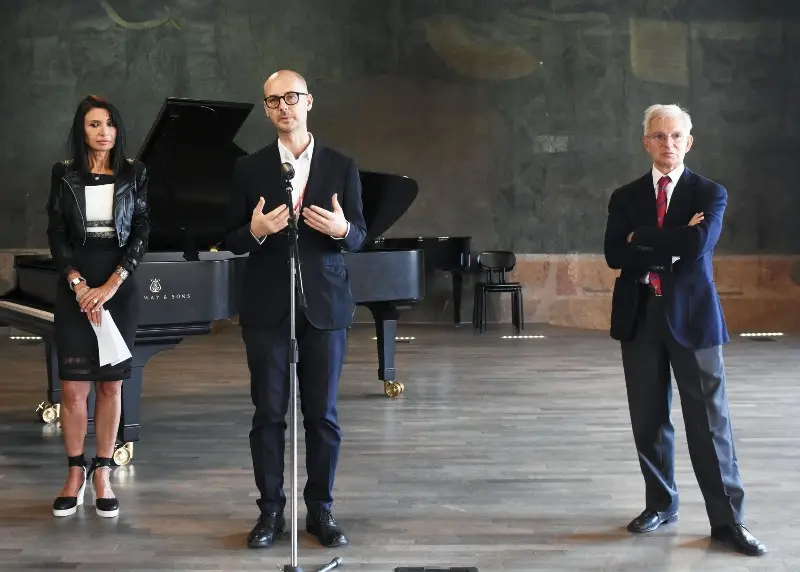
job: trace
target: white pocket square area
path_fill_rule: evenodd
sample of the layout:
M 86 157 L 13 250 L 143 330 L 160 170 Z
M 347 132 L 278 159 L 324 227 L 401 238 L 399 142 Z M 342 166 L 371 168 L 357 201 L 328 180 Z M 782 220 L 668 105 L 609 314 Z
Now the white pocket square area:
M 98 343 L 99 362 L 102 367 L 108 364 L 116 365 L 132 357 L 131 353 L 120 333 L 111 315 L 105 307 L 102 311 L 101 325 L 99 326 L 92 324 Z

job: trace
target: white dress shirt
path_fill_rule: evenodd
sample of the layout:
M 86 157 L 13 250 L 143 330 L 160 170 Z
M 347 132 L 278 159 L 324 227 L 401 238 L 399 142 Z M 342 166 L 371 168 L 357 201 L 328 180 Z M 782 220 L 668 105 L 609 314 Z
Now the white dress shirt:
M 667 210 L 668 210 L 674 188 L 685 170 L 685 166 L 682 163 L 666 175 L 670 180 L 665 189 L 667 200 Z M 657 200 L 659 185 L 659 180 L 665 175 L 653 165 L 651 173 L 652 173 L 654 190 Z M 649 273 L 642 278 L 641 282 L 645 284 L 649 284 Z M 681 258 L 673 255 L 672 260 L 673 264 Z
M 672 194 L 676 184 L 682 175 L 685 169 L 684 165 L 681 164 L 670 172 L 665 175 L 670 178 L 670 182 L 668 183 L 666 188 L 667 202 L 667 209 L 668 209 Z M 664 175 L 654 165 L 652 168 L 652 173 L 654 189 L 656 196 L 658 195 L 659 181 Z
M 297 158 L 278 138 L 277 143 L 281 163 L 287 162 L 291 164 L 294 170 L 294 175 L 291 180 L 292 188 L 292 204 L 298 216 L 302 207 L 302 203 L 310 174 L 311 163 L 313 156 L 315 143 L 313 135 L 309 132 L 310 143 Z M 262 245 L 267 236 L 260 238 L 253 236 Z M 348 220 L 345 237 L 349 234 L 350 224 Z M 336 241 L 343 238 L 333 237 Z
M 299 157 L 295 158 L 293 153 L 278 139 L 278 147 L 281 163 L 287 162 L 291 164 L 294 169 L 294 176 L 291 180 L 292 188 L 292 202 L 296 211 L 299 209 L 309 177 L 314 148 L 314 140 L 313 135 L 309 132 L 310 143 Z

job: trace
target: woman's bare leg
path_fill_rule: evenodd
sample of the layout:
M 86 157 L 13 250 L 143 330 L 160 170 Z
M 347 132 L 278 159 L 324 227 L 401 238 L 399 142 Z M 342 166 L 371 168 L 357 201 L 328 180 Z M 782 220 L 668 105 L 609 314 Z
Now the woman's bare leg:
M 67 456 L 77 456 L 84 453 L 84 445 L 87 428 L 87 400 L 90 389 L 90 383 L 81 381 L 62 381 L 60 416 L 60 423 Z M 70 467 L 67 480 L 58 496 L 67 497 L 75 497 L 83 482 L 84 475 L 82 467 Z
M 96 442 L 96 457 L 112 457 L 114 452 L 121 412 L 121 381 L 113 382 L 95 382 L 95 389 L 96 398 L 94 419 Z M 110 470 L 103 469 L 96 471 L 93 477 L 97 498 L 115 498 L 110 486 L 109 479 Z

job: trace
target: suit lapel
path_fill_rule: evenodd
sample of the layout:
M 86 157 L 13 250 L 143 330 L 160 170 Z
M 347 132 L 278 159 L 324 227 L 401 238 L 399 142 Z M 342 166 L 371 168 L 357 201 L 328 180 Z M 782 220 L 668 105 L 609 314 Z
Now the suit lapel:
M 323 145 L 315 144 L 310 167 L 309 176 L 303 196 L 301 207 L 317 204 L 331 211 L 332 205 L 325 195 L 325 174 L 329 160 L 328 151 Z M 289 203 L 285 190 L 285 183 L 281 174 L 281 157 L 276 141 L 266 149 L 266 159 L 264 163 L 265 175 L 266 180 L 271 182 L 278 190 L 274 200 L 276 205 L 280 203 Z
M 652 177 L 649 172 L 641 180 L 636 196 L 637 200 L 636 207 L 637 211 L 636 216 L 643 226 L 657 226 L 657 212 L 655 191 L 652 182 Z
M 692 173 L 688 168 L 684 168 L 682 175 L 674 187 L 669 203 L 666 215 L 664 221 L 664 226 L 676 226 L 676 221 L 680 221 L 681 225 L 685 224 L 687 210 L 691 205 L 691 179 Z
M 332 210 L 332 205 L 325 202 L 327 201 L 324 183 L 329 157 L 327 149 L 323 146 L 315 142 L 315 146 L 311 161 L 309 176 L 302 203 L 302 207 L 316 204 L 327 210 Z
M 264 149 L 263 176 L 263 180 L 267 189 L 275 188 L 275 192 L 273 197 L 264 196 L 266 201 L 264 212 L 268 212 L 281 204 L 287 204 L 287 200 L 284 181 L 281 175 L 281 165 L 280 156 L 276 142 L 274 142 Z M 257 200 L 258 192 L 255 196 Z

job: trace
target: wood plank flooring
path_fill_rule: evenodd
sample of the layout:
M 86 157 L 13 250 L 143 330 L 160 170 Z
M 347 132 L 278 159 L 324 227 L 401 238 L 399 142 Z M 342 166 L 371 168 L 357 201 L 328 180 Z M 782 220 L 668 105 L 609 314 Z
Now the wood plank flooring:
M 307 572 L 339 555 L 345 559 L 341 570 L 393 571 L 396 566 L 476 566 L 481 571 L 800 571 L 800 404 L 800 338 L 789 336 L 762 343 L 737 339 L 725 349 L 728 383 L 737 449 L 747 495 L 747 524 L 770 548 L 768 556 L 754 560 L 711 545 L 703 503 L 689 463 L 677 391 L 674 406 L 682 503 L 680 522 L 645 536 L 630 536 L 623 528 L 643 507 L 643 485 L 631 436 L 618 346 L 604 334 L 530 326 L 526 334 L 544 334 L 544 339 L 503 339 L 511 327 L 495 325 L 481 336 L 468 327 L 402 327 L 399 335 L 416 337 L 411 343 L 399 343 L 397 368 L 407 390 L 398 400 L 387 399 L 376 377 L 377 360 L 371 328 L 359 326 L 352 330 L 339 401 L 344 438 L 337 480 L 335 514 L 349 535 L 351 546 L 333 550 L 317 547 L 300 528 L 300 562 Z M 0 570 L 277 570 L 290 561 L 288 536 L 270 550 L 248 550 L 244 544 L 257 512 L 247 436 L 252 412 L 243 347 L 235 327 L 216 335 L 192 339 L 152 359 L 146 371 L 142 441 L 136 444 L 133 464 L 117 469 L 111 479 L 122 505 L 118 520 L 96 517 L 91 493 L 76 518 L 53 519 L 49 506 L 61 486 L 66 463 L 57 427 L 38 422 L 33 409 L 46 397 L 43 345 L 1 339 L 0 349 Z M 300 440 L 300 484 L 304 484 L 303 444 Z M 90 439 L 86 456 L 95 453 Z

